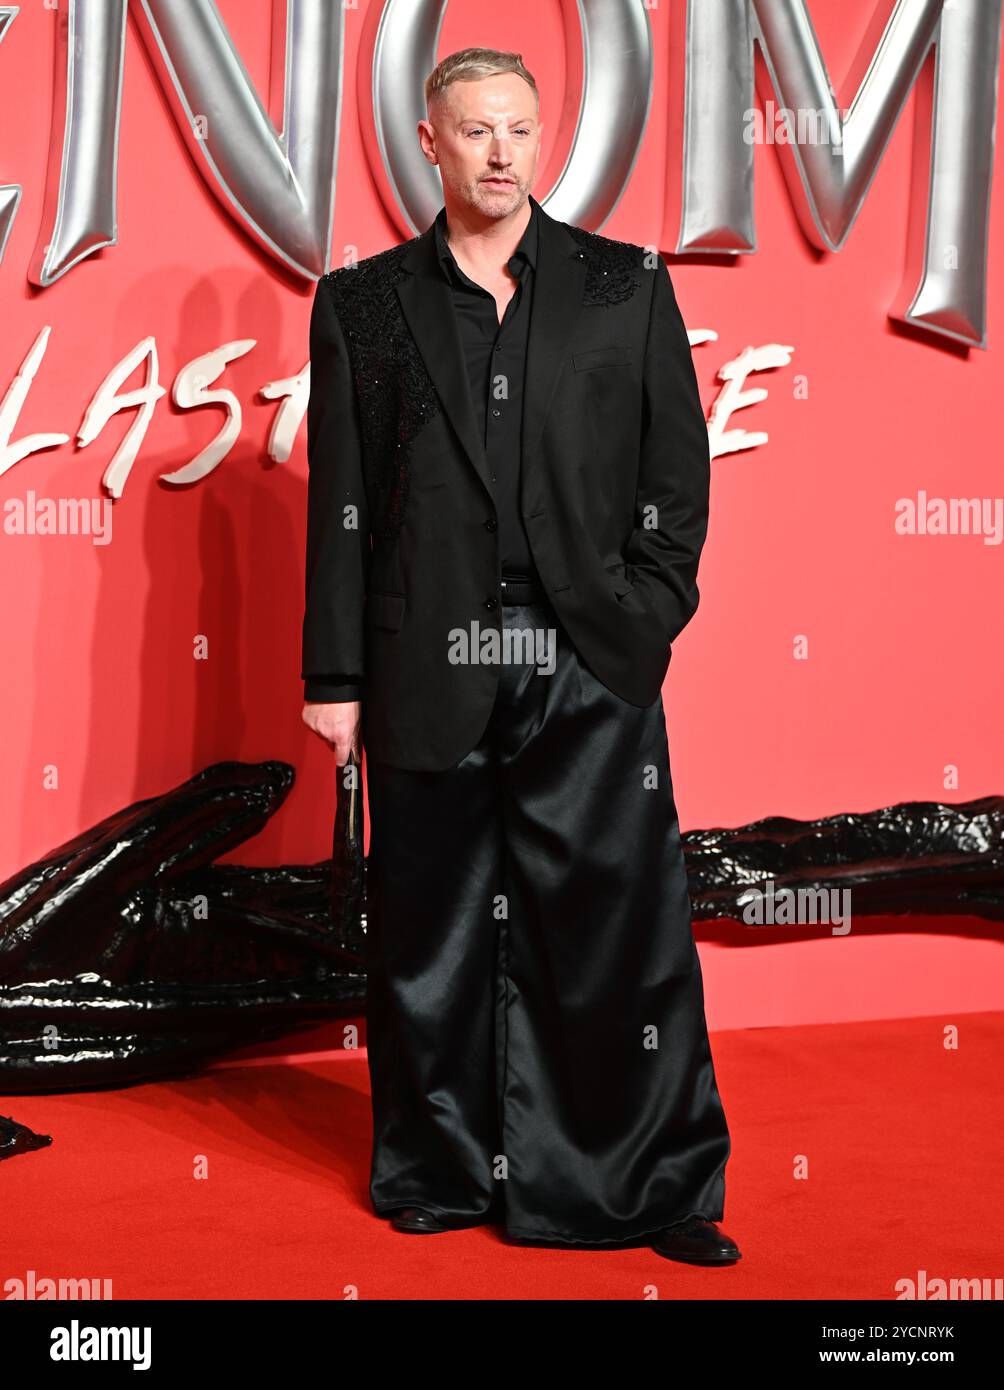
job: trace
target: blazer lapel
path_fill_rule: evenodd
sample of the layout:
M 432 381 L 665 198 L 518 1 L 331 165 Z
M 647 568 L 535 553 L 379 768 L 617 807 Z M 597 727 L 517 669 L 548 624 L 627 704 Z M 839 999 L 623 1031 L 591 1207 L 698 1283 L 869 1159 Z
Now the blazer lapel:
M 522 456 L 524 473 L 535 455 L 562 364 L 582 310 L 586 265 L 578 244 L 562 224 L 539 208 L 538 248 L 523 395 Z
M 479 439 L 460 333 L 452 303 L 449 286 L 436 261 L 434 232 L 432 225 L 414 241 L 400 264 L 411 272 L 398 281 L 396 288 L 405 318 L 437 391 L 443 407 L 466 452 L 488 491 L 492 492 L 484 446 Z

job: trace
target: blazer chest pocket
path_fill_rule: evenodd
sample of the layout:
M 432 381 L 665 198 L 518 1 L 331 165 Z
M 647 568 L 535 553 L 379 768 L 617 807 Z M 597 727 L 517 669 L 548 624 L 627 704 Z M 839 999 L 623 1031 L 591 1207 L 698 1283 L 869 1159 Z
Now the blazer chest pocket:
M 405 598 L 403 594 L 370 590 L 366 599 L 366 618 L 370 625 L 393 631 L 400 629 L 404 617 Z
M 614 593 L 618 599 L 633 591 L 635 586 L 629 575 L 627 566 L 622 562 L 606 566 L 606 571 L 614 581 Z
M 572 355 L 572 362 L 575 371 L 586 371 L 603 367 L 629 364 L 631 360 L 631 348 L 627 346 L 612 345 L 604 347 L 583 350 Z

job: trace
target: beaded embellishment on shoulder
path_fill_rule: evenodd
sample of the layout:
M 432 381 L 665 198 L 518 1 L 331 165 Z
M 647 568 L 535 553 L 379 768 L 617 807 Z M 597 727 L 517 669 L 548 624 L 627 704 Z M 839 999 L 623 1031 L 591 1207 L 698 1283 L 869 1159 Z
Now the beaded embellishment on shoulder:
M 613 305 L 622 303 L 633 297 L 640 285 L 639 273 L 640 248 L 632 243 L 617 241 L 569 224 L 563 224 L 580 245 L 580 254 L 586 263 L 587 271 L 582 301 L 588 305 Z
M 402 314 L 395 287 L 405 272 L 400 263 L 410 244 L 406 242 L 362 260 L 354 266 L 335 269 L 323 276 L 345 330 L 358 404 L 368 493 L 377 500 L 371 519 L 373 534 L 389 539 L 399 534 L 407 502 L 409 479 L 409 445 L 427 421 L 440 411 L 435 387 Z

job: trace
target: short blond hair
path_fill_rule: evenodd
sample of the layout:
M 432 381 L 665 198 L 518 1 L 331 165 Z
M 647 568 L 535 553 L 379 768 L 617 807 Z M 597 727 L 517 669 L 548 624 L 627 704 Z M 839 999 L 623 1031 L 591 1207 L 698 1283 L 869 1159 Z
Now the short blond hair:
M 425 95 L 427 110 L 431 112 L 433 104 L 442 97 L 447 87 L 457 81 L 476 81 L 501 73 L 515 73 L 526 81 L 533 91 L 536 103 L 539 107 L 539 94 L 535 80 L 523 63 L 521 54 L 484 48 L 468 48 L 455 52 L 442 59 L 425 81 Z

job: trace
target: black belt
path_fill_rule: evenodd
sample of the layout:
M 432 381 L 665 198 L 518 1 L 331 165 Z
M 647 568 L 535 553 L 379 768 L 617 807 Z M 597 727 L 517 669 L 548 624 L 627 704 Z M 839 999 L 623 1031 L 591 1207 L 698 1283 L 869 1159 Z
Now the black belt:
M 517 605 L 539 603 L 543 601 L 545 596 L 543 588 L 537 579 L 503 575 L 501 579 L 501 601 L 503 605 Z

